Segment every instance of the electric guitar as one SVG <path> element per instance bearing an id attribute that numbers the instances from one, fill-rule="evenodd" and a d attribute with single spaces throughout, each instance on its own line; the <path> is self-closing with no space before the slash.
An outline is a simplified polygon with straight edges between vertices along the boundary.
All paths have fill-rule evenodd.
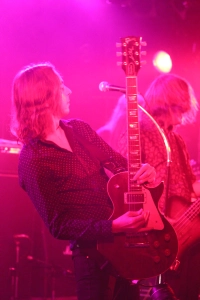
<path id="1" fill-rule="evenodd" d="M 142 41 L 142 37 L 128 37 L 121 38 L 122 50 L 122 67 L 126 75 L 127 120 L 128 140 L 128 172 L 121 172 L 111 177 L 107 187 L 108 193 L 113 203 L 113 213 L 110 219 L 116 219 L 127 211 L 135 211 L 141 208 L 150 211 L 148 222 L 144 228 L 135 233 L 131 231 L 124 233 L 115 234 L 114 240 L 109 243 L 98 243 L 98 251 L 105 256 L 110 261 L 117 271 L 119 275 L 127 279 L 138 279 L 147 278 L 159 275 L 169 269 L 176 257 L 178 249 L 178 243 L 175 231 L 171 225 L 159 212 L 157 208 L 158 201 L 163 191 L 163 182 L 154 188 L 139 185 L 132 179 L 141 166 L 140 135 L 138 117 L 137 88 L 137 74 L 140 67 L 140 50 Z"/>

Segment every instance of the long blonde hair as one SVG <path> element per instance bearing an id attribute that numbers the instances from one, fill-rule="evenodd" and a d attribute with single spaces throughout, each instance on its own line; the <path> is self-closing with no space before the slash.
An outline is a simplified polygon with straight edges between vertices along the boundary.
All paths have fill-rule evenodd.
<path id="1" fill-rule="evenodd" d="M 41 63 L 39 64 L 34 64 L 26 67 L 19 72 L 14 79 L 12 91 L 12 110 L 11 131 L 21 142 L 26 143 L 35 138 L 43 139 L 52 129 L 52 115 L 59 116 L 60 112 L 62 93 L 61 89 L 62 79 L 59 73 L 55 69 L 53 65 L 49 63 Z"/>
<path id="2" fill-rule="evenodd" d="M 193 90 L 190 84 L 184 79 L 174 74 L 163 74 L 156 78 L 151 84 L 144 96 L 146 105 L 145 108 L 151 115 L 155 117 L 164 115 L 169 113 L 170 109 L 175 112 L 173 113 L 180 112 L 183 114 L 183 123 L 190 123 L 194 121 L 198 110 L 198 103 Z"/>

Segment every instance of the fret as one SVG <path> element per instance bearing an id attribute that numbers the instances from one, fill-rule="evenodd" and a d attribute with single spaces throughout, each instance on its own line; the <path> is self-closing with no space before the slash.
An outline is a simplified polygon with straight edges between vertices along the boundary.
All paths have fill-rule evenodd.
<path id="1" fill-rule="evenodd" d="M 133 134 L 134 133 L 138 135 L 138 127 L 139 129 L 138 123 L 136 124 L 137 123 L 131 124 L 133 123 L 129 124 L 128 123 L 128 128 L 129 126 L 128 130 L 130 134 L 132 133 Z"/>
<path id="2" fill-rule="evenodd" d="M 132 141 L 138 141 L 139 139 L 140 138 L 136 135 L 132 136 L 131 136 L 128 138 Z"/>
<path id="3" fill-rule="evenodd" d="M 135 149 L 133 150 L 130 149 L 130 152 L 131 156 L 138 156 L 139 155 L 139 151 Z"/>

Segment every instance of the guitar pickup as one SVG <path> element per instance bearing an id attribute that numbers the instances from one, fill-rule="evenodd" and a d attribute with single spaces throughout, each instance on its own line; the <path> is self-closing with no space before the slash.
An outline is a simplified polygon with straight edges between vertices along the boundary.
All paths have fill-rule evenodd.
<path id="1" fill-rule="evenodd" d="M 135 193 L 127 192 L 129 193 L 124 193 L 124 203 L 127 204 L 144 204 L 145 202 L 145 196 L 143 192 L 139 193 Z"/>

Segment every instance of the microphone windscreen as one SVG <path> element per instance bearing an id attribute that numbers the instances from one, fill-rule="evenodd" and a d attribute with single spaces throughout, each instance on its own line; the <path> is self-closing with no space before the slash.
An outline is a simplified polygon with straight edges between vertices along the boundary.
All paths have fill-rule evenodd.
<path id="1" fill-rule="evenodd" d="M 103 81 L 103 83 L 102 81 L 99 85 L 99 90 L 102 92 L 106 92 L 108 90 L 108 86 L 109 86 L 108 82 Z"/>

